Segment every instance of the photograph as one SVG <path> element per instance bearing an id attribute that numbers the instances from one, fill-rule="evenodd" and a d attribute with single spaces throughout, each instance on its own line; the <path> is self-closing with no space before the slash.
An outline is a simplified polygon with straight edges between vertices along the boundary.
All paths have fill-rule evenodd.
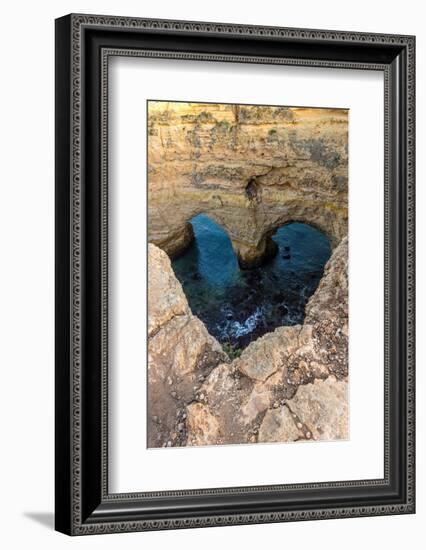
<path id="1" fill-rule="evenodd" d="M 262 550 L 363 550 L 369 543 L 379 550 L 419 550 L 426 531 L 426 476 L 421 465 L 426 455 L 426 367 L 426 336 L 426 302 L 425 218 L 420 213 L 426 197 L 426 176 L 426 132 L 426 29 L 423 4 L 384 0 L 276 2 L 169 0 L 146 2 L 104 0 L 39 2 L 22 1 L 3 4 L 2 163 L 1 226 L 3 261 L 1 272 L 1 456 L 0 548 L 7 550 Z"/>
<path id="2" fill-rule="evenodd" d="M 416 31 L 399 11 L 392 28 L 378 11 L 370 26 L 361 10 L 355 20 L 334 9 L 335 18 L 312 2 L 319 25 L 307 22 L 301 9 L 298 22 L 279 10 L 264 21 L 239 15 L 229 22 L 212 22 L 180 7 L 153 16 L 60 12 L 55 20 L 55 530 L 76 536 L 155 531 L 258 524 L 342 519 L 338 540 L 358 541 L 347 530 L 347 519 L 415 514 L 415 147 Z M 308 541 L 303 526 L 303 541 L 317 546 L 318 533 Z M 30 177 L 32 193 L 40 192 Z"/>
<path id="3" fill-rule="evenodd" d="M 349 109 L 297 106 L 162 101 L 147 100 L 147 131 L 148 350 L 147 383 L 147 448 L 158 448 L 242 444 L 333 441 L 350 439 L 348 346 L 350 335 L 348 316 L 348 185 Z"/>

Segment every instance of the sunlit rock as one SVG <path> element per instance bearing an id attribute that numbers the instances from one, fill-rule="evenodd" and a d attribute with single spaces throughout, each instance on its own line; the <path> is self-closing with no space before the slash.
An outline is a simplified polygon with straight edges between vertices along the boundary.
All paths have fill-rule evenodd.
<path id="1" fill-rule="evenodd" d="M 250 344 L 238 358 L 230 361 L 217 341 L 210 335 L 202 322 L 192 314 L 180 285 L 175 277 L 167 255 L 152 244 L 149 248 L 149 276 L 150 280 L 149 315 L 150 336 L 148 340 L 149 358 L 148 383 L 148 443 L 149 447 L 190 445 L 248 443 L 275 441 L 286 441 L 318 439 L 346 439 L 348 432 L 348 397 L 347 393 L 348 355 L 348 303 L 347 274 L 348 242 L 344 237 L 326 265 L 324 275 L 316 291 L 307 304 L 305 323 L 294 327 L 281 327 Z"/>
<path id="2" fill-rule="evenodd" d="M 347 188 L 348 174 L 347 147 L 348 111 L 343 109 L 321 109 L 168 102 L 153 102 L 148 103 L 148 170 L 149 206 L 148 228 L 149 240 L 174 257 L 184 250 L 192 240 L 187 221 L 199 213 L 206 213 L 227 231 L 241 267 L 256 267 L 277 253 L 271 237 L 276 228 L 294 221 L 307 223 L 325 232 L 334 248 L 347 233 Z"/>

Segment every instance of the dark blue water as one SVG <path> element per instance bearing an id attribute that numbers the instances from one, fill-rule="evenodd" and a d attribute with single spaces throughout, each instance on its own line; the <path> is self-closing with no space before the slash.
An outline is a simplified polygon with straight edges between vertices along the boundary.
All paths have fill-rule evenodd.
<path id="1" fill-rule="evenodd" d="M 300 223 L 293 223 L 279 229 L 273 237 L 279 248 L 277 256 L 264 266 L 250 270 L 241 270 L 227 234 L 221 227 L 204 215 L 198 215 L 191 220 L 194 230 L 195 240 L 185 253 L 173 262 L 173 269 L 183 287 L 193 313 L 205 323 L 210 333 L 224 344 L 229 344 L 235 349 L 242 349 L 255 339 L 279 326 L 303 323 L 305 305 L 317 287 L 322 275 L 324 266 L 331 254 L 330 244 L 326 236 L 310 226 Z"/>

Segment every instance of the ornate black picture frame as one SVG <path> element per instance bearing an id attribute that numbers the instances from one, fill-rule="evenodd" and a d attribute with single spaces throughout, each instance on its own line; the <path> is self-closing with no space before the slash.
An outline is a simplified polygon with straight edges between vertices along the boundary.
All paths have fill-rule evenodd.
<path id="1" fill-rule="evenodd" d="M 319 519 L 415 513 L 414 392 L 414 300 L 415 38 L 407 36 L 160 20 L 73 14 L 56 20 L 56 461 L 56 530 L 74 535 Z M 146 493 L 112 494 L 108 493 L 107 443 L 108 365 L 107 342 L 107 227 L 107 132 L 108 110 L 107 85 L 108 58 L 115 55 L 160 58 L 278 64 L 383 71 L 385 85 L 385 172 L 384 197 L 385 219 L 385 291 L 384 478 L 372 480 L 286 485 L 238 487 Z"/>

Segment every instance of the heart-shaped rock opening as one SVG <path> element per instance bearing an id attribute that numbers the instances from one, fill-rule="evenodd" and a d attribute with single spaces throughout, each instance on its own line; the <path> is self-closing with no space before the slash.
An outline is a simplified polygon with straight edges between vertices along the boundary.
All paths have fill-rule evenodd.
<path id="1" fill-rule="evenodd" d="M 259 337 L 236 356 L 225 352 L 218 341 L 209 333 L 204 323 L 192 312 L 182 287 L 174 274 L 169 256 L 153 244 L 148 245 L 148 312 L 148 447 L 168 447 L 200 445 L 215 445 L 283 441 L 348 439 L 348 292 L 347 275 L 348 241 L 345 237 L 334 251 L 326 265 L 318 287 L 306 305 L 303 324 L 279 327 Z"/>
<path id="2" fill-rule="evenodd" d="M 322 232 L 304 223 L 291 223 L 279 228 L 272 238 L 277 246 L 277 254 L 264 265 L 249 270 L 240 268 L 230 240 L 225 230 L 206 215 L 201 214 L 194 217 L 191 222 L 195 239 L 183 254 L 172 262 L 173 269 L 183 288 L 193 313 L 203 321 L 210 333 L 219 341 L 230 356 L 235 358 L 251 342 L 280 326 L 291 326 L 303 323 L 306 303 L 317 287 L 331 253 L 330 241 Z"/>

